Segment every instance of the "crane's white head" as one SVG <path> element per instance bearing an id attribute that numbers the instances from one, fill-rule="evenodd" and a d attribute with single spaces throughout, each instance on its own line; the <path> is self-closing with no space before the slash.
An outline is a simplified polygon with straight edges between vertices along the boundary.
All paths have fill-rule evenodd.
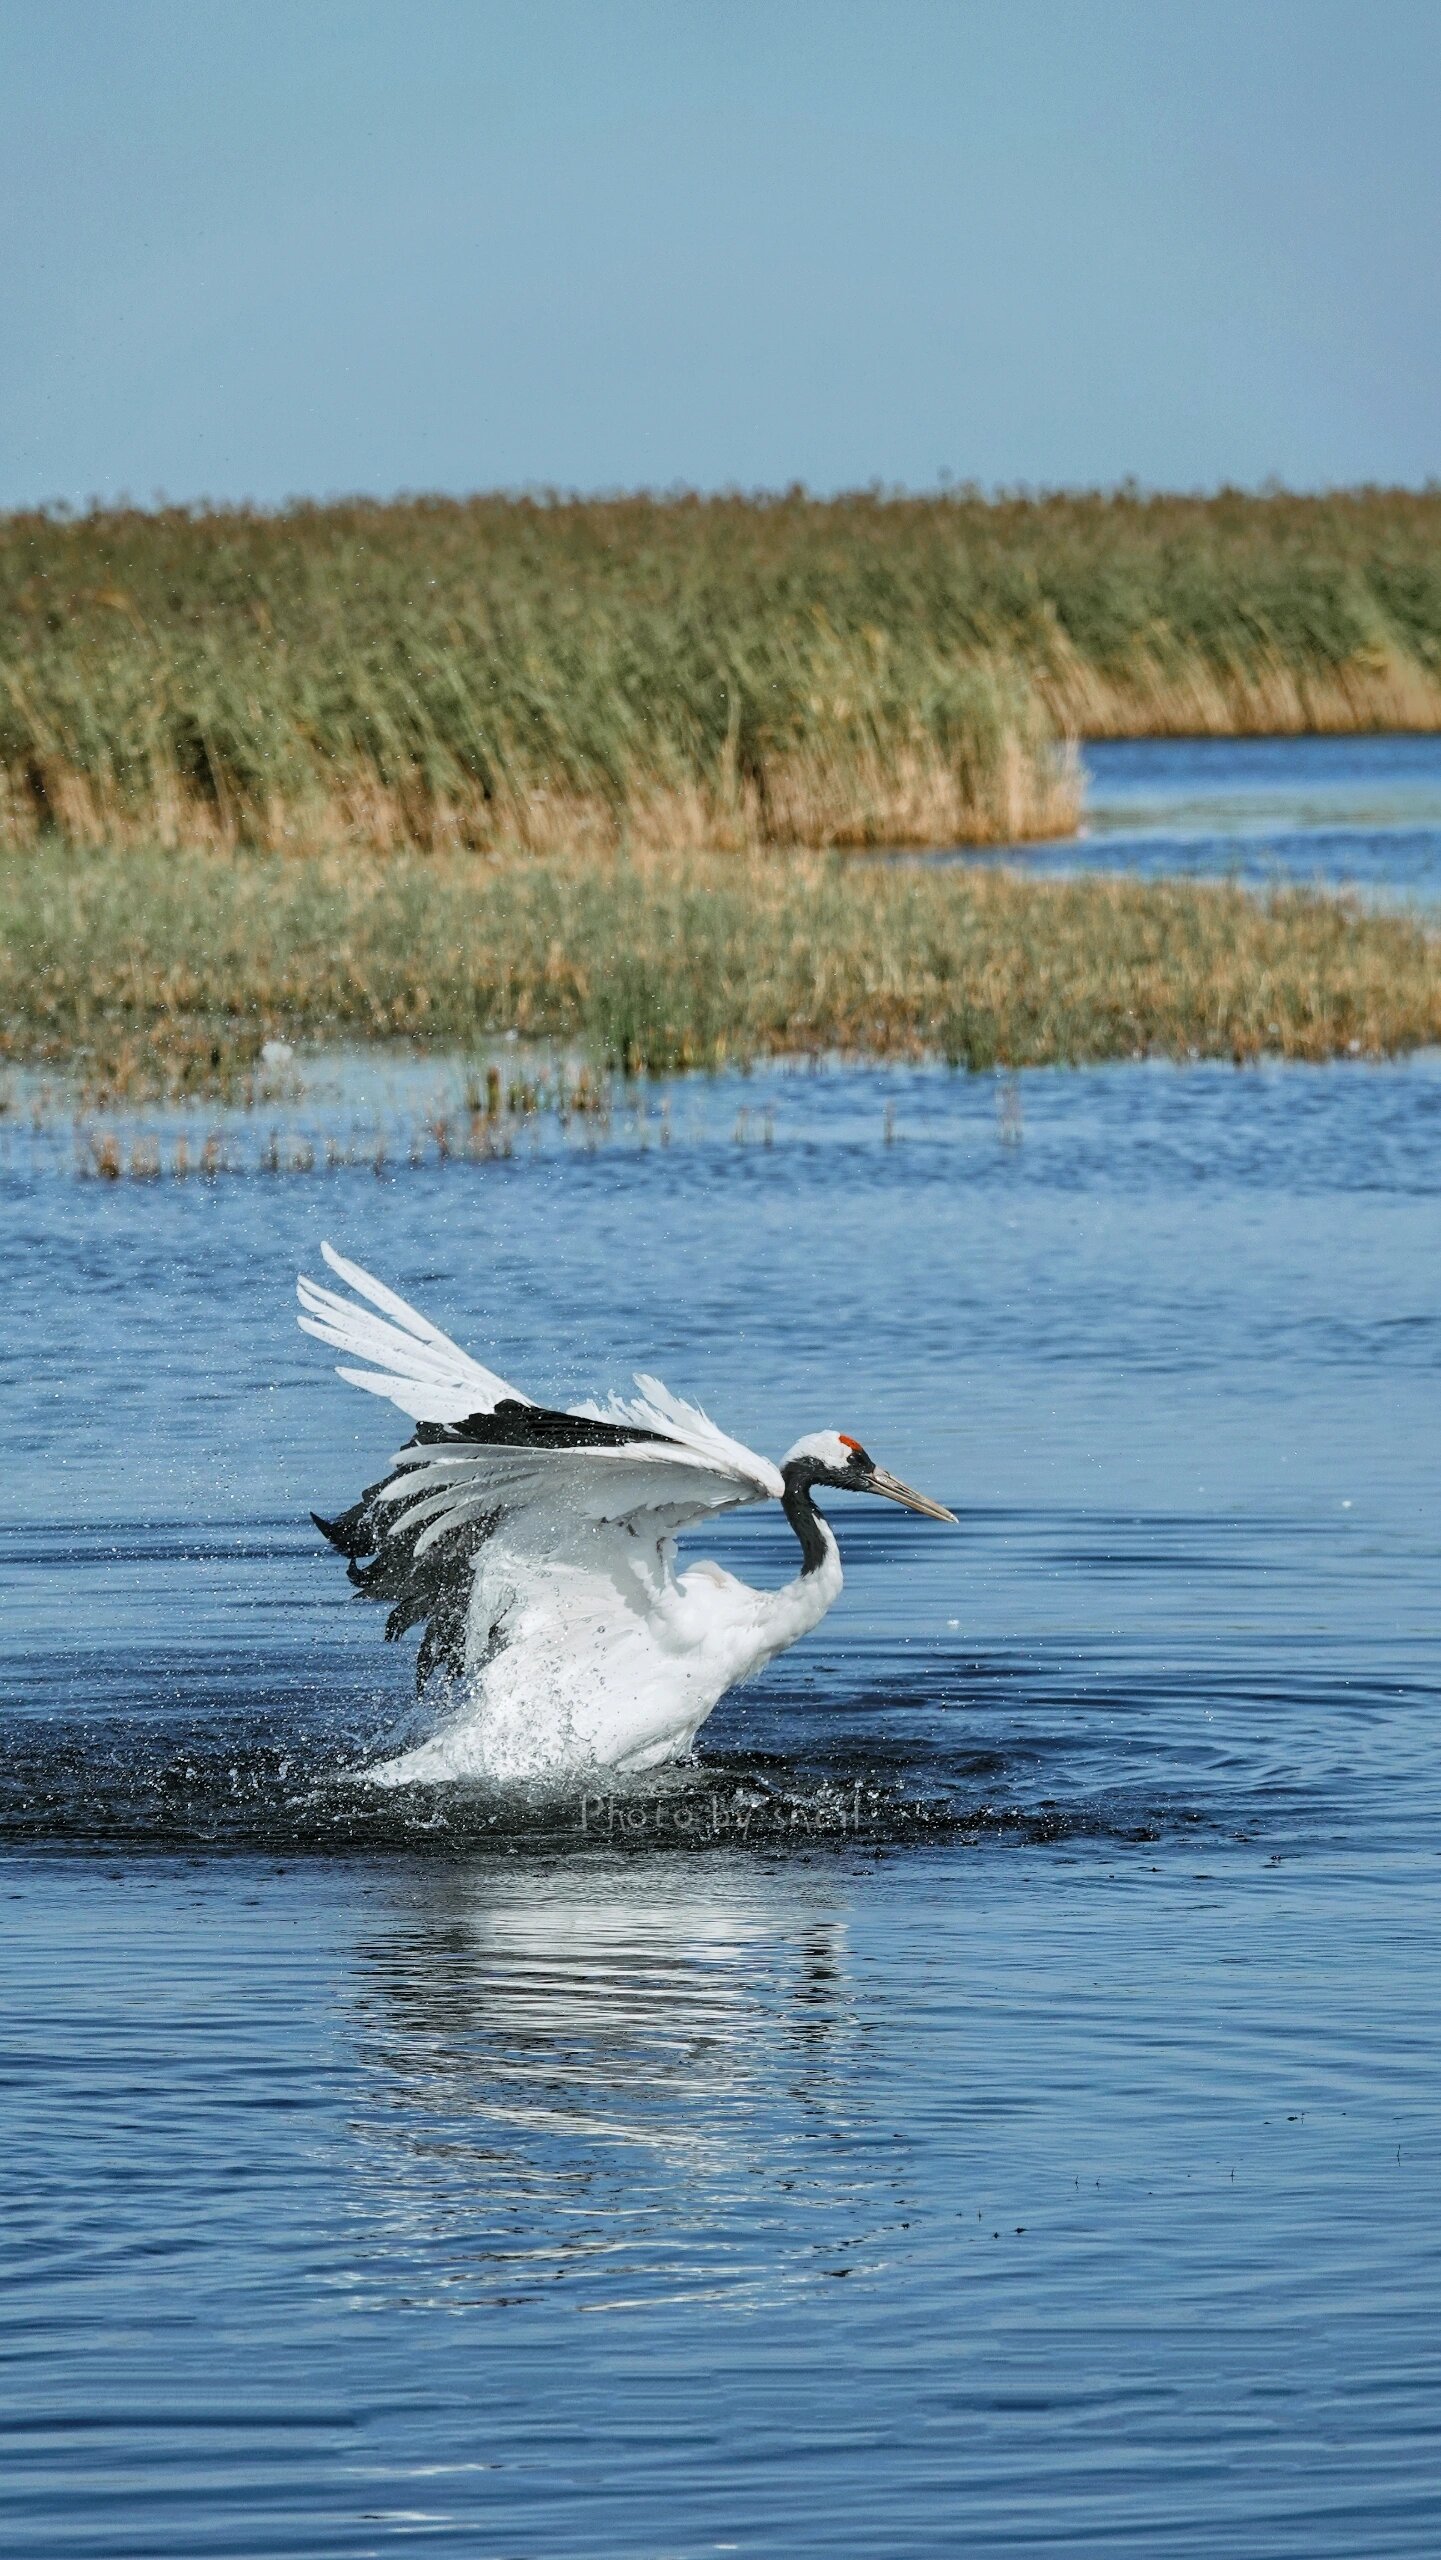
<path id="1" fill-rule="evenodd" d="M 850 1434 L 826 1431 L 810 1434 L 798 1441 L 782 1461 L 781 1471 L 787 1486 L 826 1487 L 888 1498 L 921 1515 L 954 1524 L 957 1516 L 944 1506 L 924 1496 L 876 1464 L 861 1443 Z"/>

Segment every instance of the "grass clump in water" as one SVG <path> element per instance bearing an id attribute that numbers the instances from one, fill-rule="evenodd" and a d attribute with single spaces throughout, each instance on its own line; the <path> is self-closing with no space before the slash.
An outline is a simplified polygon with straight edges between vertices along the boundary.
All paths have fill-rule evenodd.
<path id="1" fill-rule="evenodd" d="M 761 855 L 697 855 L 651 860 L 529 858 L 494 867 L 465 857 L 242 858 L 50 852 L 0 857 L 0 1056 L 78 1066 L 105 1093 L 220 1088 L 253 1067 L 268 1036 L 318 1043 L 404 1041 L 428 1050 L 462 1050 L 506 1030 L 586 1042 L 599 1060 L 641 1073 L 808 1050 L 946 1058 L 970 1067 L 1092 1061 L 1142 1054 L 1305 1058 L 1386 1053 L 1441 1039 L 1441 940 L 1417 922 L 1304 891 L 1256 898 L 1235 886 L 1108 879 L 1031 880 L 1009 871 L 877 863 L 806 853 L 781 866 Z"/>

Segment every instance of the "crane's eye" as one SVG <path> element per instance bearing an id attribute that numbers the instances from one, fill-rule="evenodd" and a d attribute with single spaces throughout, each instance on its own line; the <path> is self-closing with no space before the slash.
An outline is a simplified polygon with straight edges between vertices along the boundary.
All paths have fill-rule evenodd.
<path id="1" fill-rule="evenodd" d="M 859 1442 L 848 1434 L 838 1434 L 843 1447 L 850 1453 L 849 1463 L 863 1472 L 870 1473 L 874 1471 L 874 1462 Z"/>

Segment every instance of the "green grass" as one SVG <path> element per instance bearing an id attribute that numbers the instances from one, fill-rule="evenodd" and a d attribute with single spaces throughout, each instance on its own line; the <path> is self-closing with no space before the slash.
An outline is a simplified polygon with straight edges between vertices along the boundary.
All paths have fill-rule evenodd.
<path id="1" fill-rule="evenodd" d="M 274 517 L 234 510 L 0 518 L 0 844 L 57 832 L 72 843 L 528 847 L 566 850 L 1000 839 L 1069 825 L 1077 812 L 1075 776 L 1055 747 L 1065 734 L 1441 725 L 1441 490 L 1322 496 L 845 499 L 412 502 L 305 507 Z"/>
<path id="2" fill-rule="evenodd" d="M 465 1050 L 506 1029 L 585 1042 L 598 1062 L 654 1070 L 810 1050 L 940 1056 L 968 1066 L 1099 1060 L 1143 1054 L 1306 1058 L 1385 1053 L 1441 1039 L 1441 939 L 1408 918 L 1359 914 L 1338 900 L 1296 892 L 1259 900 L 1234 887 L 1105 879 L 1029 880 L 1014 873 L 798 853 L 785 864 L 755 853 L 641 860 L 555 856 L 484 865 L 467 856 L 242 857 L 67 853 L 54 848 L 0 857 L 0 1055 L 78 1068 L 93 1094 L 224 1088 L 246 1072 L 267 1035 L 313 1044 L 404 1039 L 429 1050 Z"/>

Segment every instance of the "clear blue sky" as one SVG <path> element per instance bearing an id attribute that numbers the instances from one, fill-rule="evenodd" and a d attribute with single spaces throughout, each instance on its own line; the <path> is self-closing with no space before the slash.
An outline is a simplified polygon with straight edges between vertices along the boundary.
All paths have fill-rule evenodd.
<path id="1" fill-rule="evenodd" d="M 1332 483 L 1441 474 L 1441 0 L 332 0 L 0 0 L 0 505 L 106 495 L 236 498 L 527 485 L 934 485 L 942 471 L 988 483 Z"/>

